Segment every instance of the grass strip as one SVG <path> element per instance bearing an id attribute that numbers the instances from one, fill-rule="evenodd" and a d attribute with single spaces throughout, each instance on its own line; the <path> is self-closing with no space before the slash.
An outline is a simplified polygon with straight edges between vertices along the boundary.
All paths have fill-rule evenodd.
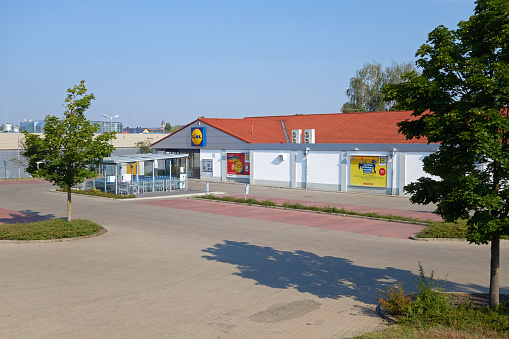
<path id="1" fill-rule="evenodd" d="M 0 225 L 0 240 L 41 240 L 56 239 L 71 238 L 91 235 L 99 232 L 101 227 L 97 224 L 89 220 L 85 220 L 77 219 L 70 222 L 62 219 L 49 219 L 42 221 L 29 223 L 3 224 Z"/>
<path id="2" fill-rule="evenodd" d="M 126 195 L 111 193 L 103 192 L 97 189 L 85 190 L 83 190 L 71 189 L 71 192 L 75 194 L 79 194 L 86 195 L 102 197 L 118 199 L 128 199 L 137 197 L 134 194 Z M 62 192 L 68 192 L 65 190 L 60 188 L 55 190 Z"/>
<path id="3" fill-rule="evenodd" d="M 299 210 L 306 210 L 333 214 L 359 216 L 392 221 L 401 221 L 419 224 L 423 224 L 427 226 L 423 231 L 419 233 L 416 237 L 421 238 L 449 238 L 464 239 L 467 234 L 467 226 L 465 220 L 459 220 L 455 223 L 428 220 L 422 220 L 417 218 L 401 216 L 390 214 L 381 214 L 374 212 L 363 213 L 330 206 L 322 207 L 305 205 L 298 203 L 293 203 L 285 202 L 279 205 L 272 201 L 267 200 L 263 201 L 259 201 L 253 198 L 246 199 L 242 198 L 236 198 L 229 196 L 219 196 L 209 194 L 196 197 L 194 198 L 240 203 L 244 203 L 254 205 L 268 206 Z"/>

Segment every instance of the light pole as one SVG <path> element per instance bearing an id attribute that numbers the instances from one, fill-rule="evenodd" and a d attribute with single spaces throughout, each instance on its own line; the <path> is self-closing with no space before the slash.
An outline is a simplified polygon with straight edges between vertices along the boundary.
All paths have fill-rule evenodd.
<path id="1" fill-rule="evenodd" d="M 21 122 L 20 125 L 18 127 L 17 143 L 17 147 L 18 167 L 18 179 L 20 179 L 20 174 L 21 170 L 20 163 L 20 147 L 19 141 L 20 137 L 19 137 L 21 130 Z"/>
<path id="2" fill-rule="evenodd" d="M 19 121 L 21 122 L 20 123 L 18 127 L 18 133 L 17 148 L 18 166 L 18 178 L 20 178 L 21 173 L 21 169 L 20 150 L 20 140 L 21 126 L 23 122 L 27 122 L 32 120 L 27 119 L 23 119 Z"/>
<path id="3" fill-rule="evenodd" d="M 103 116 L 110 119 L 110 132 L 113 131 L 112 126 L 112 119 L 115 118 L 119 117 L 119 115 L 116 115 L 111 117 L 105 114 L 103 114 Z M 112 146 L 112 138 L 110 141 L 110 142 Z"/>

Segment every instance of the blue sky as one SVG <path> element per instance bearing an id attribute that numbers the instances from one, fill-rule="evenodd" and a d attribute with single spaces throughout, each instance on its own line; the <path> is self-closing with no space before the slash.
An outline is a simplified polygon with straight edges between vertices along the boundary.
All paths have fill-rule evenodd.
<path id="1" fill-rule="evenodd" d="M 241 118 L 246 116 L 279 115 L 338 112 L 347 99 L 346 94 L 350 79 L 364 63 L 376 61 L 387 67 L 392 62 L 414 62 L 416 49 L 425 42 L 429 32 L 439 25 L 455 29 L 458 22 L 469 18 L 475 6 L 473 0 L 349 0 L 279 0 L 233 1 L 213 0 L 121 1 L 117 0 L 69 1 L 2 0 L 0 4 L 0 123 L 9 122 L 17 125 L 22 118 L 43 119 L 47 114 L 61 116 L 67 89 L 85 79 L 87 89 L 97 97 L 86 114 L 90 120 L 105 120 L 101 115 L 118 115 L 125 127 L 157 127 L 163 119 L 172 124 L 188 123 L 200 116 L 222 118 Z"/>

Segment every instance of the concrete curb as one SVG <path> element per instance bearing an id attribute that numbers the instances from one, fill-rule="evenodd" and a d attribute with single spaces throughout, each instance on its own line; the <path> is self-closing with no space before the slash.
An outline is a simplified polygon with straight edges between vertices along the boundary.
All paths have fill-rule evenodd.
<path id="1" fill-rule="evenodd" d="M 219 194 L 217 195 L 227 194 L 224 192 L 209 192 L 207 193 L 194 193 L 177 195 L 165 196 L 148 197 L 138 198 L 122 199 L 118 199 L 116 200 L 125 201 L 138 201 L 145 200 L 164 199 L 170 199 L 185 198 L 189 198 L 193 196 L 201 196 L 211 194 Z M 110 199 L 114 199 L 112 198 L 107 198 Z"/>
<path id="2" fill-rule="evenodd" d="M 132 198 L 119 199 L 106 197 L 97 196 L 85 194 L 75 193 L 71 193 L 77 196 L 82 196 L 99 199 L 106 199 L 116 201 L 121 201 L 123 202 L 148 200 L 155 199 L 169 199 L 182 198 L 186 198 L 194 196 L 201 196 L 211 194 L 215 194 L 220 195 L 227 194 L 224 192 L 206 192 L 202 193 L 192 193 L 188 194 L 170 195 L 165 195 L 148 197 Z M 60 194 L 67 194 L 67 192 L 58 191 L 55 189 L 50 190 L 50 192 Z"/>
<path id="3" fill-rule="evenodd" d="M 61 242 L 72 241 L 90 238 L 102 235 L 106 233 L 108 231 L 103 227 L 101 225 L 99 231 L 93 234 L 86 236 L 82 236 L 70 238 L 55 239 L 35 240 L 0 240 L 0 244 L 4 243 L 9 244 L 18 244 L 39 243 L 48 243 Z"/>
<path id="4" fill-rule="evenodd" d="M 383 319 L 391 324 L 396 324 L 398 323 L 398 319 L 390 314 L 386 309 L 379 304 L 377 304 L 376 311 L 379 316 Z"/>
<path id="5" fill-rule="evenodd" d="M 464 242 L 468 241 L 464 238 L 420 238 L 413 236 L 409 238 L 412 240 L 419 241 L 431 242 L 432 241 L 440 241 L 445 242 L 443 241 L 452 242 Z"/>

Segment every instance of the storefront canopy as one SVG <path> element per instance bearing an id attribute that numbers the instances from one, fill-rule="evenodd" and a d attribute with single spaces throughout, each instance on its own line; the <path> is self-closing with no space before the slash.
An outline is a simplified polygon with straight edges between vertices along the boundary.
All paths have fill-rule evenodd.
<path id="1" fill-rule="evenodd" d="M 171 159 L 175 159 L 186 158 L 189 156 L 186 154 L 164 154 L 137 154 L 117 156 L 107 157 L 103 158 L 103 164 L 133 163 L 144 161 L 164 160 Z"/>

